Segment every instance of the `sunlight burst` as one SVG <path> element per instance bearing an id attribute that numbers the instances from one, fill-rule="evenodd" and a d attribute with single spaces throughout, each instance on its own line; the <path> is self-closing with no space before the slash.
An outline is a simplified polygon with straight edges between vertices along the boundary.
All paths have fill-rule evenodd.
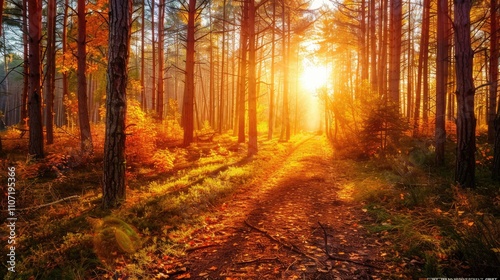
<path id="1" fill-rule="evenodd" d="M 328 71 L 327 67 L 318 65 L 304 65 L 303 71 L 301 75 L 301 83 L 304 88 L 313 91 L 313 93 L 317 93 L 315 91 L 320 88 L 326 86 L 328 77 Z"/>

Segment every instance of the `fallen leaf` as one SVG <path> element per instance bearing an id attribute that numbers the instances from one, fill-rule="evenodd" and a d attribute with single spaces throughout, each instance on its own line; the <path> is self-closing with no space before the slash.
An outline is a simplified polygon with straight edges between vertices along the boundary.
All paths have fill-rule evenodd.
<path id="1" fill-rule="evenodd" d="M 185 273 L 180 275 L 176 278 L 179 279 L 190 279 L 191 277 L 190 273 Z"/>

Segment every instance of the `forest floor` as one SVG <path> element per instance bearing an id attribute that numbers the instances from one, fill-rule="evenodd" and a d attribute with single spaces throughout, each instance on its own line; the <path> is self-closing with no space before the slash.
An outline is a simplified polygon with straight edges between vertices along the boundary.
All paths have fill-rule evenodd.
<path id="1" fill-rule="evenodd" d="M 7 143 L 6 158 L 1 161 L 4 170 L 11 166 L 16 167 L 16 273 L 8 273 L 5 265 L 0 267 L 0 276 L 5 274 L 5 279 L 343 279 L 415 279 L 421 277 L 497 277 L 500 270 L 500 192 L 497 184 L 486 177 L 487 169 L 478 167 L 478 186 L 475 190 L 460 189 L 452 184 L 452 162 L 439 168 L 432 165 L 433 153 L 422 139 L 402 142 L 401 150 L 394 155 L 377 156 L 363 160 L 352 159 L 350 150 L 335 149 L 325 136 L 298 133 L 287 143 L 259 138 L 259 155 L 248 158 L 245 144 L 236 144 L 236 137 L 220 134 L 212 142 L 193 143 L 188 149 L 173 145 L 154 148 L 166 165 L 174 168 L 166 171 L 140 160 L 131 161 L 127 170 L 127 200 L 119 209 L 101 210 L 102 155 L 97 152 L 92 158 L 80 158 L 74 149 L 61 149 L 65 142 L 52 146 L 45 160 L 31 162 L 24 160 L 27 148 L 17 142 Z M 1 245 L 7 247 L 8 227 L 0 227 Z M 141 143 L 135 143 L 130 151 L 142 151 Z M 0 220 L 6 221 L 5 211 L 1 211 Z M 3 198 L 1 208 L 6 209 L 6 202 Z M 450 157 L 454 146 L 450 141 Z M 6 181 L 5 172 L 0 179 Z"/>
<path id="2" fill-rule="evenodd" d="M 276 166 L 257 182 L 237 191 L 209 220 L 209 224 L 202 234 L 213 236 L 212 245 L 190 248 L 185 256 L 187 272 L 181 278 L 188 276 L 192 278 L 207 279 L 381 279 L 402 269 L 395 269 L 395 264 L 391 265 L 385 257 L 391 249 L 375 234 L 369 234 L 362 224 L 371 219 L 361 205 L 352 199 L 353 186 L 349 180 L 357 175 L 342 160 L 334 160 L 332 150 L 322 137 L 316 135 L 299 145 Z"/>

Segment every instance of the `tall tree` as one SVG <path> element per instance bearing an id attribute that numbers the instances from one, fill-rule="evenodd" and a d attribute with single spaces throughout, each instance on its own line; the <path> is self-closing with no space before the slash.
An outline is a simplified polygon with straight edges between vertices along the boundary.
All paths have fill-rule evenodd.
<path id="1" fill-rule="evenodd" d="M 275 32 L 276 24 L 276 0 L 272 0 L 272 17 L 271 30 L 272 34 L 271 43 L 271 75 L 270 79 L 269 102 L 269 108 L 268 131 L 268 140 L 271 140 L 273 136 L 274 126 L 274 121 L 275 99 L 275 56 L 276 42 L 275 38 L 276 36 Z"/>
<path id="2" fill-rule="evenodd" d="M 23 36 L 23 56 L 24 60 L 23 67 L 23 89 L 21 99 L 21 121 L 23 126 L 27 125 L 26 121 L 28 118 L 28 108 L 27 104 L 29 87 L 29 70 L 30 66 L 29 61 L 29 53 L 28 46 L 29 42 L 28 29 L 28 0 L 23 0 L 22 5 L 23 3 L 23 17 L 22 21 L 23 25 L 22 24 Z"/>
<path id="3" fill-rule="evenodd" d="M 422 85 L 424 93 L 428 90 L 427 74 L 428 72 L 429 35 L 430 27 L 430 0 L 424 0 L 424 5 L 423 9 L 422 22 L 419 56 L 417 74 L 417 85 L 415 95 L 414 114 L 413 137 L 417 136 L 419 132 L 419 126 L 421 109 L 422 91 Z M 424 112 L 426 109 L 424 105 L 424 107 Z M 427 97 L 427 94 L 423 95 Z M 424 98 L 424 103 L 426 102 Z"/>
<path id="4" fill-rule="evenodd" d="M 498 51 L 498 35 L 493 36 L 493 34 L 497 34 L 499 29 L 498 28 L 497 16 L 498 10 L 497 0 L 491 0 L 491 27 L 492 35 L 490 39 L 491 52 L 490 63 L 490 106 L 492 102 L 491 100 L 491 96 L 496 96 L 496 92 L 498 88 L 498 60 L 499 56 Z M 496 115 L 493 122 L 494 130 L 494 151 L 493 168 L 492 170 L 493 174 L 493 178 L 500 180 L 500 106 L 497 105 L 497 110 Z"/>
<path id="5" fill-rule="evenodd" d="M 186 56 L 185 79 L 183 106 L 183 123 L 184 129 L 183 143 L 186 147 L 191 144 L 193 140 L 194 124 L 194 110 L 195 82 L 194 76 L 195 68 L 195 24 L 197 7 L 196 0 L 189 0 L 187 9 L 188 16 L 186 44 Z"/>
<path id="6" fill-rule="evenodd" d="M 474 187 L 475 183 L 475 153 L 476 149 L 475 136 L 476 121 L 474 113 L 474 106 L 475 88 L 473 82 L 473 51 L 471 47 L 471 30 L 470 13 L 472 4 L 472 0 L 454 0 L 455 53 L 456 65 L 455 71 L 456 75 L 457 118 L 457 152 L 455 174 L 455 180 L 461 187 Z"/>
<path id="7" fill-rule="evenodd" d="M 126 196 L 125 173 L 126 168 L 125 149 L 126 138 L 125 125 L 126 110 L 127 106 L 126 92 L 128 76 L 127 69 L 128 65 L 131 30 L 132 0 L 110 0 L 109 13 L 109 37 L 108 66 L 107 73 L 108 79 L 106 95 L 106 122 L 104 156 L 103 193 L 102 204 L 103 208 L 111 208 L 116 207 L 125 201 Z"/>
<path id="8" fill-rule="evenodd" d="M 53 144 L 54 131 L 53 127 L 54 121 L 54 102 L 55 80 L 55 60 L 56 56 L 55 43 L 55 36 L 56 28 L 55 24 L 56 18 L 56 0 L 48 0 L 47 29 L 47 58 L 46 69 L 47 73 L 45 81 L 46 85 L 46 96 L 45 100 L 46 108 L 46 141 L 48 145 Z"/>
<path id="9" fill-rule="evenodd" d="M 391 5 L 390 14 L 390 40 L 389 44 L 390 48 L 389 63 L 389 90 L 388 97 L 391 102 L 399 108 L 400 100 L 400 82 L 401 54 L 402 32 L 402 0 L 390 0 L 390 7 Z"/>
<path id="10" fill-rule="evenodd" d="M 372 90 L 376 90 L 378 86 L 377 69 L 377 46 L 376 42 L 377 38 L 376 31 L 376 6 L 375 4 L 376 0 L 369 0 L 370 7 L 369 11 L 370 21 L 369 19 L 370 49 L 370 57 L 371 55 L 370 61 L 371 67 L 370 65 L 371 71 L 370 78 Z"/>
<path id="11" fill-rule="evenodd" d="M 490 83 L 489 87 L 488 130 L 488 143 L 494 143 L 495 135 L 494 121 L 496 115 L 498 83 L 498 63 L 499 59 L 498 40 L 498 32 L 499 32 L 497 19 L 498 11 L 497 0 L 490 0 L 490 52 L 489 75 Z"/>
<path id="12" fill-rule="evenodd" d="M 77 93 L 78 99 L 78 113 L 80 129 L 81 150 L 86 153 L 93 153 L 92 135 L 91 137 L 89 116 L 87 102 L 87 81 L 86 77 L 87 61 L 86 47 L 87 43 L 86 38 L 87 34 L 86 27 L 86 0 L 78 0 L 78 49 L 77 47 L 78 65 L 77 73 L 78 87 Z"/>
<path id="13" fill-rule="evenodd" d="M 378 75 L 380 81 L 379 86 L 379 95 L 387 98 L 387 45 L 388 38 L 387 40 L 388 34 L 388 16 L 387 11 L 389 0 L 381 0 L 380 16 L 381 18 L 379 24 L 379 31 L 380 37 L 379 41 L 380 47 L 379 54 L 380 56 L 378 66 L 379 70 Z"/>
<path id="14" fill-rule="evenodd" d="M 42 7 L 42 0 L 34 0 L 28 2 L 28 13 L 29 21 L 28 25 L 29 41 L 29 57 L 29 81 L 28 104 L 29 130 L 29 141 L 28 150 L 29 154 L 35 158 L 44 158 L 43 128 L 42 125 L 41 104 L 42 100 L 41 83 L 41 65 L 40 60 L 41 50 L 40 46 L 41 42 L 41 29 Z"/>
<path id="15" fill-rule="evenodd" d="M 146 18 L 145 16 L 146 12 L 146 5 L 145 0 L 142 0 L 141 7 L 142 5 L 141 18 L 141 62 L 140 60 L 141 67 L 140 78 L 141 88 L 140 97 L 141 107 L 145 112 L 147 109 L 146 93 L 145 86 L 145 48 L 146 50 L 145 43 L 145 32 L 146 26 L 145 22 Z"/>
<path id="16" fill-rule="evenodd" d="M 165 38 L 164 34 L 165 30 L 164 26 L 165 14 L 165 0 L 160 0 L 158 8 L 158 16 L 159 14 L 158 21 L 158 77 L 157 100 L 157 107 L 156 109 L 158 120 L 163 121 L 164 101 L 164 57 L 164 38 Z"/>
<path id="17" fill-rule="evenodd" d="M 290 124 L 289 101 L 289 63 L 290 31 L 290 26 L 289 22 L 290 16 L 290 10 L 286 11 L 286 5 L 288 4 L 283 1 L 282 6 L 282 56 L 283 78 L 283 96 L 282 123 L 280 141 L 288 141 L 290 138 Z M 287 14 L 288 16 L 288 24 L 286 24 L 287 20 Z"/>
<path id="18" fill-rule="evenodd" d="M 157 107 L 156 106 L 156 65 L 157 61 L 156 56 L 156 41 L 155 32 L 156 34 L 155 25 L 155 4 L 156 0 L 151 0 L 151 36 L 152 58 L 152 81 L 151 85 L 152 89 L 151 88 L 152 107 L 152 111 L 156 111 Z"/>
<path id="19" fill-rule="evenodd" d="M 225 51 L 226 41 L 225 43 L 226 37 L 226 0 L 223 0 L 222 6 L 223 10 L 222 27 L 222 48 L 221 52 L 222 52 L 221 58 L 220 85 L 219 110 L 219 123 L 218 127 L 219 129 L 219 133 L 222 134 L 224 123 L 224 87 L 225 83 L 224 85 L 225 79 L 224 81 L 225 72 L 224 74 L 225 68 Z M 228 106 L 229 102 L 225 105 Z"/>
<path id="20" fill-rule="evenodd" d="M 238 81 L 239 81 L 238 90 L 238 100 L 237 104 L 238 110 L 238 143 L 245 143 L 245 111 L 246 89 L 247 58 L 248 48 L 248 27 L 247 29 L 248 21 L 248 1 L 244 1 L 242 9 L 240 29 L 240 59 Z"/>
<path id="21" fill-rule="evenodd" d="M 446 97 L 447 87 L 448 65 L 447 59 L 448 53 L 448 31 L 447 33 L 448 25 L 448 0 L 438 0 L 437 15 L 437 44 L 436 67 L 436 114 L 435 129 L 436 163 L 440 165 L 444 164 L 445 148 L 446 137 L 445 122 Z"/>
<path id="22" fill-rule="evenodd" d="M 248 31 L 248 108 L 249 130 L 248 155 L 256 155 L 258 151 L 257 140 L 257 98 L 256 55 L 256 40 L 255 23 L 256 13 L 255 0 L 248 0 L 248 26 L 247 24 Z"/>
<path id="23" fill-rule="evenodd" d="M 63 24 L 62 35 L 61 45 L 62 43 L 63 62 L 63 66 L 65 63 L 65 55 L 67 51 L 67 40 L 68 20 L 69 0 L 65 0 L 64 5 Z M 68 70 L 62 71 L 62 93 L 63 99 L 68 96 L 69 92 L 68 71 L 66 71 Z M 62 123 L 66 124 L 65 111 L 64 113 L 65 109 L 63 105 L 62 111 L 61 113 L 63 117 L 63 121 Z"/>

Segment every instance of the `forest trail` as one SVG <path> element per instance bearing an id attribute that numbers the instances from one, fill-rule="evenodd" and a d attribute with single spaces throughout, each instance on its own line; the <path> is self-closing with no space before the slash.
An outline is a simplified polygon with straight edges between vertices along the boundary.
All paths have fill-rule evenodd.
<path id="1" fill-rule="evenodd" d="M 255 183 L 237 192 L 215 212 L 213 218 L 206 221 L 207 225 L 204 235 L 210 235 L 215 245 L 187 250 L 187 270 L 191 279 L 382 279 L 385 262 L 383 249 L 384 245 L 375 236 L 371 236 L 361 224 L 369 218 L 363 211 L 359 202 L 354 202 L 351 197 L 352 186 L 348 180 L 356 174 L 350 174 L 341 160 L 334 160 L 332 150 L 322 137 L 315 136 L 301 144 L 274 170 L 269 170 L 268 177 L 257 179 Z M 328 241 L 328 255 L 325 251 L 325 233 Z"/>

